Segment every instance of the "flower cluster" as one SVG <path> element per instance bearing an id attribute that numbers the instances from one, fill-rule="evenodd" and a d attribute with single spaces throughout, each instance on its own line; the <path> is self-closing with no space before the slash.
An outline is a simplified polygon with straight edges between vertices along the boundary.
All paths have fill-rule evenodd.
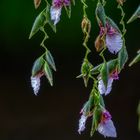
<path id="1" fill-rule="evenodd" d="M 97 131 L 101 134 L 105 136 L 103 137 L 117 137 L 116 128 L 115 128 L 113 123 L 111 119 L 112 118 L 109 112 L 105 110 L 101 113 L 101 119 L 98 125 Z"/>
<path id="2" fill-rule="evenodd" d="M 99 2 L 97 3 L 96 12 L 96 16 L 98 24 L 100 28 L 100 32 L 95 41 L 95 47 L 97 52 L 101 52 L 100 53 L 99 55 L 103 58 L 103 63 L 95 67 L 94 66 L 90 67 L 83 67 L 84 66 L 88 66 L 89 61 L 87 57 L 87 55 L 89 51 L 88 46 L 84 44 L 86 48 L 86 53 L 83 64 L 82 63 L 82 76 L 85 81 L 85 76 L 86 74 L 86 79 L 92 79 L 94 84 L 88 101 L 85 104 L 82 110 L 82 114 L 80 119 L 79 122 L 79 128 L 78 130 L 79 134 L 85 130 L 86 126 L 86 122 L 88 118 L 92 116 L 92 120 L 91 137 L 95 131 L 97 131 L 105 137 L 117 137 L 116 129 L 113 122 L 111 118 L 112 118 L 109 112 L 106 110 L 104 102 L 102 95 L 107 95 L 111 92 L 112 88 L 113 81 L 119 79 L 119 76 L 118 76 L 120 72 L 124 66 L 128 58 L 127 51 L 125 47 L 124 40 L 122 33 L 114 21 L 109 17 L 105 14 L 104 5 L 104 3 Z M 118 57 L 107 62 L 104 56 L 104 52 L 106 49 L 112 54 L 118 54 Z M 84 6 L 86 5 L 84 0 L 83 2 L 82 0 Z M 123 32 L 123 34 L 125 30 L 124 28 Z M 86 44 L 87 42 L 89 40 L 86 40 Z M 87 74 L 84 73 L 87 72 Z M 84 29 L 83 27 L 82 30 Z M 88 36 L 89 38 L 89 33 Z"/>
<path id="3" fill-rule="evenodd" d="M 111 119 L 112 117 L 109 112 L 105 109 L 104 109 L 99 113 L 100 115 L 97 123 L 96 130 L 97 131 L 105 137 L 117 137 L 116 129 L 114 125 L 112 120 Z M 84 111 L 83 110 L 81 117 L 79 121 L 79 128 L 78 130 L 79 134 L 84 131 L 86 127 L 85 127 L 87 119 L 92 115 L 90 115 L 86 115 Z M 93 113 L 93 116 L 92 117 L 94 118 L 95 117 Z"/>
<path id="4" fill-rule="evenodd" d="M 92 121 L 91 136 L 97 131 L 105 137 L 117 137 L 116 129 L 112 120 L 112 116 L 110 114 L 106 109 L 104 102 L 103 95 L 107 95 L 111 92 L 112 88 L 113 81 L 119 79 L 119 74 L 127 61 L 128 57 L 127 51 L 125 45 L 125 41 L 124 36 L 126 31 L 125 24 L 123 20 L 125 15 L 122 6 L 126 0 L 116 0 L 118 3 L 118 7 L 121 11 L 122 18 L 120 23 L 123 27 L 122 32 L 111 18 L 106 15 L 104 7 L 107 1 L 103 0 L 102 1 L 98 0 L 96 8 L 95 13 L 99 28 L 99 32 L 95 41 L 95 47 L 97 52 L 99 52 L 103 62 L 95 67 L 92 64 L 88 59 L 89 54 L 93 51 L 88 48 L 88 41 L 89 41 L 92 24 L 86 12 L 86 10 L 88 7 L 86 0 L 80 0 L 83 5 L 83 19 L 81 23 L 81 27 L 84 35 L 83 42 L 83 46 L 85 47 L 86 51 L 81 68 L 81 75 L 77 77 L 82 77 L 86 88 L 88 85 L 88 81 L 91 80 L 93 81 L 93 87 L 90 94 L 89 99 L 84 105 L 81 111 L 81 117 L 79 121 L 79 125 L 78 132 L 80 134 L 85 130 L 86 126 L 86 122 L 88 118 L 92 117 Z M 40 45 L 45 49 L 45 53 L 38 58 L 35 62 L 32 69 L 31 84 L 35 95 L 39 93 L 41 77 L 45 75 L 52 87 L 53 85 L 53 80 L 52 69 L 56 71 L 55 63 L 51 54 L 46 47 L 44 43 L 48 36 L 45 30 L 45 25 L 49 24 L 53 31 L 56 32 L 56 25 L 60 20 L 63 7 L 66 11 L 69 18 L 71 14 L 71 3 L 75 4 L 75 0 L 52 0 L 51 6 L 47 0 L 45 0 L 47 5 L 44 9 L 37 17 L 34 23 L 31 32 L 29 39 L 39 31 L 42 31 L 45 35 L 43 40 Z M 116 57 L 116 59 L 106 60 L 104 53 L 107 50 Z M 130 22 L 140 17 L 140 6 L 129 21 Z M 42 1 L 40 0 L 34 0 L 34 4 L 36 9 L 39 7 Z M 137 59 L 140 59 L 140 54 L 139 56 Z"/>

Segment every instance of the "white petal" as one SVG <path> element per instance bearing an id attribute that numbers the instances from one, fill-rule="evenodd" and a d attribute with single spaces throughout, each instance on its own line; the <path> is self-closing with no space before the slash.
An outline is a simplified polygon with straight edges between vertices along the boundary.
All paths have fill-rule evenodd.
<path id="1" fill-rule="evenodd" d="M 79 121 L 79 127 L 78 131 L 80 135 L 81 133 L 81 132 L 85 130 L 85 126 L 87 118 L 87 116 L 83 115 L 82 115 Z"/>
<path id="2" fill-rule="evenodd" d="M 38 92 L 40 88 L 40 77 L 36 76 L 35 77 L 31 77 L 31 85 L 33 89 L 35 95 L 37 95 Z"/>
<path id="3" fill-rule="evenodd" d="M 57 8 L 52 6 L 50 9 L 51 20 L 54 22 L 54 26 L 55 25 L 60 21 L 61 11 L 62 8 Z"/>
<path id="4" fill-rule="evenodd" d="M 100 79 L 98 85 L 98 89 L 101 95 L 103 94 L 107 95 L 111 92 L 112 88 L 113 78 L 109 78 L 108 80 L 107 89 L 106 89 L 102 79 Z"/>
<path id="5" fill-rule="evenodd" d="M 106 92 L 104 84 L 102 79 L 100 79 L 98 85 L 98 89 L 100 93 L 100 94 L 104 94 Z"/>
<path id="6" fill-rule="evenodd" d="M 115 137 L 113 138 L 117 137 L 116 129 L 112 121 L 113 120 L 109 120 L 104 123 L 100 123 L 97 129 L 97 131 L 101 134 L 105 136 L 103 137 Z"/>
<path id="7" fill-rule="evenodd" d="M 107 33 L 106 38 L 106 44 L 109 51 L 114 54 L 115 52 L 115 54 L 119 52 L 123 45 L 122 35 L 119 33 L 115 33 L 117 34 L 109 35 Z"/>
<path id="8" fill-rule="evenodd" d="M 107 89 L 105 93 L 105 95 L 107 95 L 111 92 L 112 88 L 113 78 L 109 78 L 108 81 Z"/>

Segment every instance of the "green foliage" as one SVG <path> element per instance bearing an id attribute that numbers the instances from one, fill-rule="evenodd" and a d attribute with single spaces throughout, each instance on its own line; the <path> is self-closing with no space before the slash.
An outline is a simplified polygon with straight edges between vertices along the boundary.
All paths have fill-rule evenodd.
<path id="1" fill-rule="evenodd" d="M 30 40 L 43 26 L 44 28 L 44 26 L 46 23 L 46 7 L 36 18 L 35 20 L 32 28 L 31 31 L 29 38 Z"/>
<path id="2" fill-rule="evenodd" d="M 93 114 L 94 114 L 92 118 L 92 125 L 90 135 L 93 136 L 94 132 L 97 130 L 98 126 L 99 122 L 100 124 L 101 116 L 101 109 L 98 105 L 94 110 Z"/>
<path id="3" fill-rule="evenodd" d="M 108 81 L 109 73 L 107 63 L 105 61 L 101 69 L 101 79 L 102 79 L 105 86 L 107 89 Z"/>
<path id="4" fill-rule="evenodd" d="M 50 66 L 51 66 L 54 71 L 56 71 L 56 68 L 55 63 L 53 57 L 50 52 L 51 51 L 47 51 L 45 55 L 46 60 Z"/>
<path id="5" fill-rule="evenodd" d="M 42 71 L 43 65 L 44 65 L 44 61 L 43 57 L 40 57 L 36 59 L 33 65 L 32 71 L 32 75 L 33 77 L 41 71 Z"/>
<path id="6" fill-rule="evenodd" d="M 96 17 L 99 25 L 101 22 L 105 28 L 106 26 L 106 15 L 104 9 L 104 8 L 100 2 L 98 4 L 97 2 L 96 13 Z"/>
<path id="7" fill-rule="evenodd" d="M 118 55 L 118 60 L 119 70 L 120 72 L 123 68 L 128 59 L 128 53 L 127 52 L 126 47 L 122 47 L 122 48 Z"/>
<path id="8" fill-rule="evenodd" d="M 131 23 L 132 22 L 138 18 L 140 18 L 140 4 L 137 9 L 128 21 L 127 23 Z"/>
<path id="9" fill-rule="evenodd" d="M 52 72 L 47 62 L 45 62 L 44 67 L 45 76 L 46 76 L 51 86 L 53 86 L 53 77 Z"/>
<path id="10" fill-rule="evenodd" d="M 132 61 L 131 61 L 129 65 L 130 67 L 136 63 L 140 61 L 140 53 L 138 54 L 137 55 Z"/>
<path id="11" fill-rule="evenodd" d="M 64 6 L 66 12 L 68 17 L 71 18 L 71 5 L 69 6 Z"/>

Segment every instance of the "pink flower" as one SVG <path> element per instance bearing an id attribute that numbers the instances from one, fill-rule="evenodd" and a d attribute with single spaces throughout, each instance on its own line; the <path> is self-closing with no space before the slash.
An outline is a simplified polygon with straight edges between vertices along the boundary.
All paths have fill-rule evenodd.
<path id="1" fill-rule="evenodd" d="M 100 34 L 101 36 L 105 35 L 105 40 L 106 46 L 111 53 L 115 54 L 119 52 L 123 45 L 123 42 L 122 35 L 119 31 L 118 33 L 118 30 L 113 27 L 108 23 L 106 24 L 106 28 L 101 26 L 100 24 Z"/>
<path id="2" fill-rule="evenodd" d="M 97 131 L 101 134 L 105 136 L 103 137 L 115 137 L 113 138 L 117 137 L 116 129 L 114 125 L 112 120 L 110 119 L 112 118 L 109 112 L 105 110 L 105 111 L 102 112 L 101 120 L 98 126 Z"/>

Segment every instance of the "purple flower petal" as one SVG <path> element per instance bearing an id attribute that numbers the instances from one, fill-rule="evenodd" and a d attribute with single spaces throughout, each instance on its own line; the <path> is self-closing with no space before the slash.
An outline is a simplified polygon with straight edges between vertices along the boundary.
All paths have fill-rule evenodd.
<path id="1" fill-rule="evenodd" d="M 87 118 L 87 115 L 86 117 L 83 113 L 79 121 L 79 126 L 78 133 L 81 134 L 81 132 L 85 130 L 85 126 Z"/>
<path id="2" fill-rule="evenodd" d="M 50 10 L 51 19 L 54 23 L 55 26 L 60 20 L 61 12 L 62 7 L 61 9 L 61 7 L 59 8 L 52 6 Z"/>
<path id="3" fill-rule="evenodd" d="M 107 88 L 106 89 L 102 79 L 100 79 L 98 85 L 98 89 L 101 95 L 103 94 L 107 95 L 111 92 L 112 88 L 113 78 L 110 77 L 108 80 Z"/>
<path id="4" fill-rule="evenodd" d="M 116 129 L 112 121 L 113 120 L 107 120 L 106 122 L 102 123 L 99 124 L 97 130 L 100 134 L 104 135 L 104 137 L 115 137 L 113 138 L 117 137 Z"/>
<path id="5" fill-rule="evenodd" d="M 111 35 L 109 34 L 106 35 L 106 45 L 108 49 L 111 53 L 115 54 L 119 52 L 123 45 L 122 35 L 119 33 L 115 33 Z"/>

